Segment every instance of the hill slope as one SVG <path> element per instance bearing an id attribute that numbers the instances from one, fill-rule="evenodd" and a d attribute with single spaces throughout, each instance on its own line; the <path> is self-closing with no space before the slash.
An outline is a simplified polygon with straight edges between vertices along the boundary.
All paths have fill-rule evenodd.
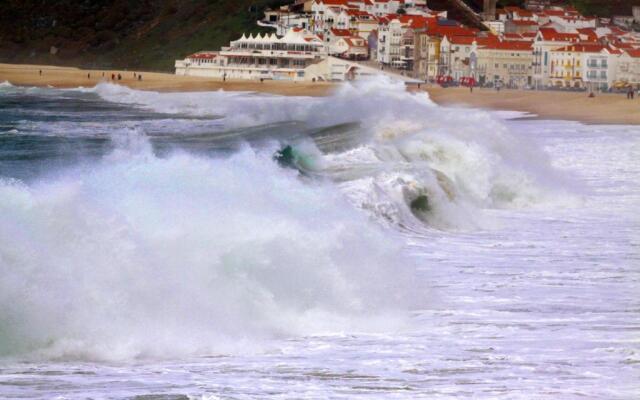
<path id="1" fill-rule="evenodd" d="M 171 70 L 175 59 L 201 49 L 217 49 L 242 33 L 260 31 L 255 22 L 265 7 L 289 2 L 281 0 L 192 0 L 188 1 L 172 0 L 5 0 L 0 15 L 0 62 L 40 63 L 92 67 L 124 67 L 134 69 Z"/>

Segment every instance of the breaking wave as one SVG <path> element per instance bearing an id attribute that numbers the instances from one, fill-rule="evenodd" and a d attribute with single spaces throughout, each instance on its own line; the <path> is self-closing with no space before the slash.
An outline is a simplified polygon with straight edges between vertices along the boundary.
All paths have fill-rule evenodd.
<path id="1" fill-rule="evenodd" d="M 79 167 L 46 181 L 28 185 L 10 180 L 0 181 L 0 268 L 0 354 L 30 353 L 50 358 L 125 359 L 229 351 L 245 338 L 252 344 L 258 339 L 387 326 L 402 311 L 413 294 L 398 242 L 354 210 L 334 186 L 301 182 L 293 171 L 283 170 L 273 163 L 271 156 L 246 148 L 228 158 L 208 159 L 182 153 L 163 158 L 156 158 L 146 137 L 133 130 L 117 134 L 117 149 L 97 165 Z"/>
<path id="2" fill-rule="evenodd" d="M 446 108 L 435 105 L 425 93 L 413 94 L 406 92 L 404 84 L 379 77 L 367 81 L 339 86 L 333 95 L 325 98 L 303 97 L 294 98 L 252 93 L 205 92 L 201 93 L 159 93 L 138 91 L 111 84 L 100 84 L 93 90 L 106 100 L 136 104 L 158 112 L 177 112 L 197 116 L 219 116 L 223 129 L 237 129 L 243 127 L 302 120 L 307 128 L 321 128 L 353 123 L 359 127 L 349 132 L 360 145 L 343 151 L 330 151 L 322 160 L 328 174 L 338 180 L 347 196 L 357 205 L 381 220 L 408 227 L 425 224 L 438 228 L 473 228 L 482 224 L 481 210 L 485 208 L 524 207 L 573 202 L 565 189 L 571 185 L 552 169 L 547 156 L 524 138 L 512 135 L 503 122 L 490 113 L 478 110 Z M 411 207 L 419 202 L 421 207 Z"/>
<path id="3" fill-rule="evenodd" d="M 106 83 L 76 92 L 93 93 L 108 101 L 134 105 L 154 112 L 216 119 L 216 134 L 244 128 L 297 122 L 310 138 L 293 143 L 313 174 L 311 179 L 302 178 L 297 170 L 282 168 L 271 157 L 281 145 L 276 139 L 255 148 L 247 145 L 227 156 L 200 156 L 176 150 L 160 158 L 141 128 L 99 126 L 111 136 L 115 149 L 100 161 L 78 165 L 31 183 L 0 179 L 0 346 L 0 354 L 34 354 L 53 358 L 127 359 L 224 351 L 244 337 L 251 344 L 257 339 L 356 329 L 390 327 L 418 296 L 396 230 L 469 229 L 484 225 L 482 211 L 488 208 L 538 206 L 567 200 L 561 186 L 566 184 L 549 165 L 546 155 L 522 138 L 512 135 L 501 121 L 483 111 L 439 108 L 424 94 L 407 94 L 403 85 L 381 78 L 342 87 L 327 98 L 273 96 L 253 93 L 160 93 L 140 91 Z M 70 133 L 63 122 L 40 128 L 76 137 L 83 135 L 83 127 Z"/>

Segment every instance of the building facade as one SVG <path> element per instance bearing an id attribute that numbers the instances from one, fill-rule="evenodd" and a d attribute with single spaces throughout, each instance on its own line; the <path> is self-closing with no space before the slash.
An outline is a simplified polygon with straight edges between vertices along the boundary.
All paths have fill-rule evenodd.
<path id="1" fill-rule="evenodd" d="M 258 80 L 262 79 L 285 80 L 312 80 L 322 78 L 307 73 L 307 68 L 324 60 L 327 56 L 327 48 L 319 38 L 302 29 L 291 29 L 285 36 L 279 37 L 274 34 L 268 35 L 247 36 L 243 34 L 241 38 L 231 42 L 229 47 L 224 47 L 218 52 L 201 52 L 175 62 L 176 75 L 203 76 L 226 79 Z"/>
<path id="2" fill-rule="evenodd" d="M 532 42 L 523 41 L 494 41 L 478 48 L 477 73 L 478 77 L 477 79 L 480 84 L 498 84 L 513 88 L 522 88 L 533 85 L 533 72 L 532 68 L 533 54 Z"/>

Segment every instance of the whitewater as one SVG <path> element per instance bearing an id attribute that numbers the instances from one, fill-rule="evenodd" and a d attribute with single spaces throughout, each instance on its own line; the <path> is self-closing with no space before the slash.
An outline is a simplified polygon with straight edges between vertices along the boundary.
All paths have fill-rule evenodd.
<path id="1" fill-rule="evenodd" d="M 633 126 L 584 125 L 576 122 L 529 119 L 520 114 L 436 106 L 425 94 L 408 94 L 401 84 L 379 78 L 344 86 L 327 98 L 291 97 L 236 92 L 164 93 L 138 91 L 111 84 L 68 90 L 17 87 L 0 84 L 0 397 L 50 399 L 352 399 L 356 398 L 433 399 L 635 399 L 640 392 L 640 128 Z M 290 164 L 274 157 L 288 146 L 293 150 Z"/>

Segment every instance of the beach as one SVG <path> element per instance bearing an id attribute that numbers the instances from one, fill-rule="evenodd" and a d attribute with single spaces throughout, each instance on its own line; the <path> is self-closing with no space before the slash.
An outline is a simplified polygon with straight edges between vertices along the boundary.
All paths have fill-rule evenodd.
<path id="1" fill-rule="evenodd" d="M 589 98 L 586 92 L 532 91 L 502 89 L 499 93 L 493 89 L 485 89 L 475 88 L 472 94 L 468 88 L 461 87 L 453 88 L 432 87 L 426 88 L 432 100 L 442 105 L 482 108 L 486 109 L 519 111 L 534 114 L 541 119 L 572 120 L 592 124 L 629 124 L 636 125 L 640 124 L 640 99 L 628 100 L 625 94 L 603 93 L 596 93 L 594 98 Z"/>
<path id="2" fill-rule="evenodd" d="M 166 73 L 113 70 L 86 70 L 69 67 L 30 65 L 0 64 L 0 82 L 7 81 L 14 85 L 23 86 L 50 87 L 61 88 L 92 87 L 101 82 L 111 82 L 130 87 L 134 89 L 167 92 L 196 91 L 213 91 L 217 90 L 234 91 L 250 91 L 293 96 L 319 96 L 328 95 L 336 85 L 323 82 L 308 83 L 302 82 L 296 83 L 267 80 L 263 82 L 256 81 L 226 80 L 211 78 L 184 76 Z M 122 80 L 111 80 L 112 73 L 116 77 L 120 73 Z M 142 79 L 138 80 L 134 73 L 142 75 Z"/>
<path id="3" fill-rule="evenodd" d="M 165 92 L 204 91 L 213 91 L 217 90 L 258 92 L 292 96 L 325 96 L 331 94 L 338 85 L 333 83 L 322 82 L 308 83 L 304 82 L 260 81 L 221 80 L 212 78 L 182 76 L 166 73 L 142 72 L 142 81 L 134 77 L 134 71 L 102 70 L 83 70 L 78 68 L 30 65 L 0 64 L 0 82 L 7 81 L 14 85 L 44 87 L 50 86 L 58 88 L 91 87 L 101 82 L 113 82 L 136 89 Z M 425 85 L 420 90 L 428 92 L 432 100 L 441 105 L 517 111 L 533 114 L 540 119 L 571 120 L 593 124 L 640 124 L 640 99 L 627 100 L 625 94 L 605 94 L 597 93 L 594 98 L 589 98 L 585 92 L 531 91 L 502 89 L 499 93 L 492 89 L 483 89 L 477 88 L 471 93 L 468 88 L 444 88 L 433 85 Z M 122 75 L 122 80 L 112 81 L 111 75 Z M 408 90 L 417 90 L 415 85 Z"/>

